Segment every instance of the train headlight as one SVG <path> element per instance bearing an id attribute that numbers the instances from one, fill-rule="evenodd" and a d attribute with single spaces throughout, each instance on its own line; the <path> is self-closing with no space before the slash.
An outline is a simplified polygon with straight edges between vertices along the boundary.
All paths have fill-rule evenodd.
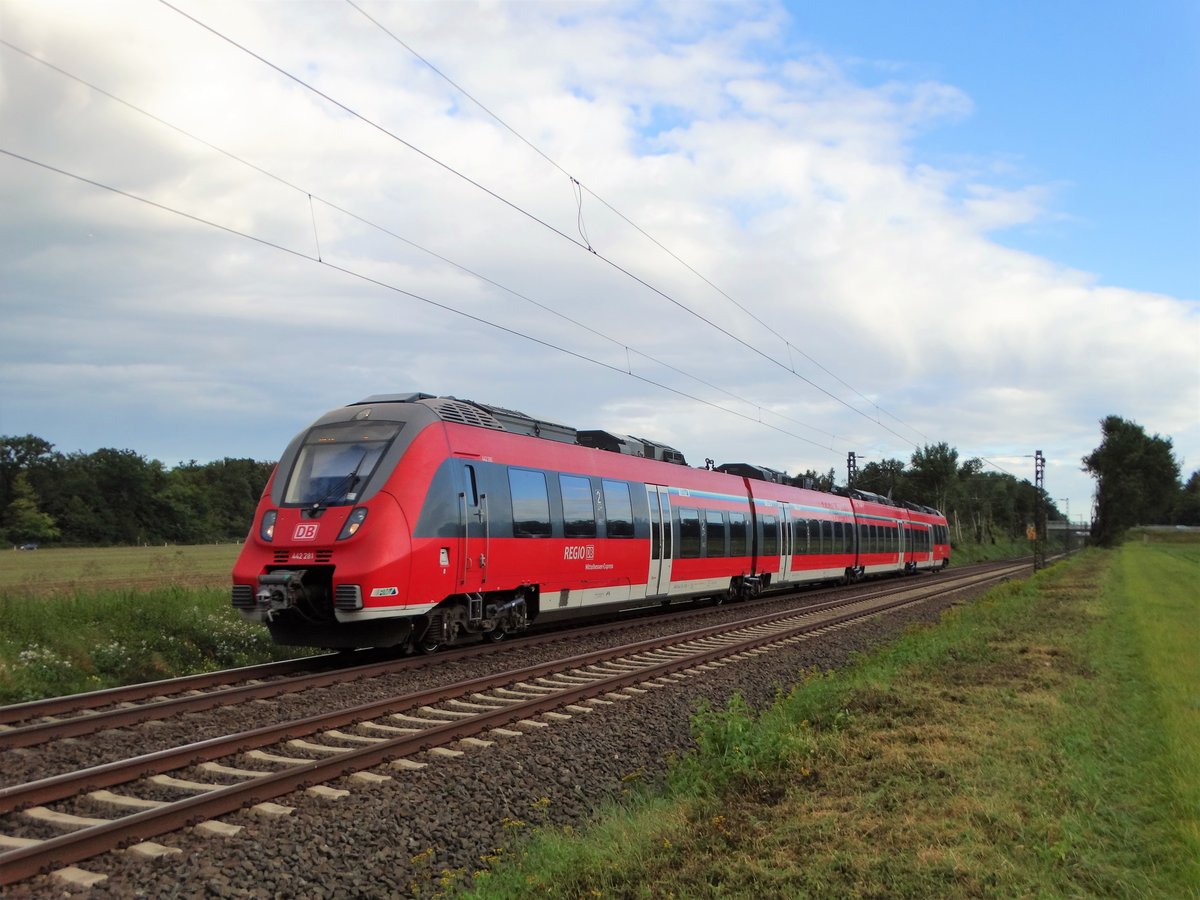
<path id="1" fill-rule="evenodd" d="M 352 536 L 358 531 L 366 517 L 368 510 L 364 507 L 357 507 L 351 513 L 337 538 L 339 541 L 344 540 Z"/>
<path id="2" fill-rule="evenodd" d="M 277 510 L 269 510 L 264 515 L 260 527 L 260 538 L 267 543 L 273 541 L 273 537 L 277 515 Z"/>

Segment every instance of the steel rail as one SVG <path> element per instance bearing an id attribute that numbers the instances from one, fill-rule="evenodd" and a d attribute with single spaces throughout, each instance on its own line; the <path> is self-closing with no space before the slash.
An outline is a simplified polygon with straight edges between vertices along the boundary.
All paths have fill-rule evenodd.
<path id="1" fill-rule="evenodd" d="M 805 622 L 768 634 L 701 650 L 690 655 L 650 665 L 543 696 L 506 705 L 489 712 L 427 728 L 417 734 L 383 740 L 366 748 L 345 750 L 332 759 L 310 761 L 245 783 L 221 788 L 156 809 L 148 810 L 0 854 L 0 886 L 32 876 L 52 866 L 72 863 L 106 851 L 178 829 L 310 786 L 471 736 L 554 709 L 592 699 L 613 691 L 774 644 L 787 643 L 800 636 L 919 603 L 977 584 L 1006 578 L 1011 572 L 1003 571 L 940 587 L 934 591 L 910 590 L 888 602 L 813 622 Z M 576 661 L 606 653 L 602 651 L 530 668 L 544 673 L 580 667 Z M 779 616 L 767 616 L 723 628 L 726 632 L 754 627 L 762 618 L 778 622 Z M 657 640 L 629 645 L 618 657 L 646 651 Z M 697 638 L 676 636 L 675 643 Z M 868 603 L 860 598 L 849 605 Z M 523 673 L 518 680 L 525 680 L 532 676 Z M 801 614 L 791 618 L 812 618 Z M 697 632 L 713 632 L 710 627 Z"/>
<path id="2" fill-rule="evenodd" d="M 320 654 L 311 657 L 265 663 L 242 667 L 97 690 L 0 706 L 0 724 L 8 724 L 40 717 L 91 709 L 111 704 L 134 701 L 191 690 L 203 689 L 242 680 L 286 675 L 320 666 L 333 664 L 340 654 Z"/>
<path id="3" fill-rule="evenodd" d="M 335 669 L 337 653 L 313 658 L 326 661 L 307 674 L 273 682 L 236 684 L 197 694 L 169 696 L 136 706 L 99 710 L 67 718 L 33 723 L 0 730 L 0 750 L 31 747 L 53 740 L 87 735 L 100 731 L 256 699 L 265 699 L 309 689 L 397 673 L 477 656 L 633 627 L 643 623 L 641 618 L 617 623 L 602 623 L 564 631 L 543 632 L 499 645 L 473 645 L 441 652 L 431 657 L 392 659 Z M 142 697 L 161 696 L 166 689 L 175 694 L 222 674 L 238 673 L 244 678 L 258 678 L 270 674 L 289 674 L 314 669 L 313 665 L 304 666 L 301 659 L 162 681 L 54 699 L 48 703 L 94 697 L 106 704 Z M 809 605 L 810 609 L 832 608 L 846 601 L 842 598 Z M 761 599 L 763 605 L 798 596 L 798 591 Z M 677 621 L 705 615 L 709 609 L 678 617 Z M 40 701 L 18 705 L 31 710 Z M 280 666 L 291 666 L 291 672 L 275 671 Z M 884 596 L 891 590 L 885 589 L 869 596 Z M 210 681 L 209 686 L 227 684 L 227 681 Z M 40 715 L 51 714 L 42 708 Z"/>
<path id="4" fill-rule="evenodd" d="M 231 684 L 244 680 L 288 675 L 321 666 L 343 666 L 348 657 L 369 656 L 381 652 L 377 649 L 324 654 L 152 681 L 0 706 L 0 725 L 73 712 L 94 710 L 101 706 L 134 701 Z M 623 611 L 621 620 L 607 622 L 611 629 L 640 622 L 639 612 L 654 614 L 660 607 L 649 605 L 640 610 L 634 609 Z M 797 586 L 797 590 L 760 598 L 756 603 L 777 601 L 813 587 L 812 583 Z M 582 632 L 571 629 L 552 632 L 561 637 L 587 633 L 601 626 L 584 624 Z M 498 651 L 519 645 L 526 639 L 520 638 L 506 642 Z M 990 564 L 977 564 L 971 567 L 955 570 L 963 572 Z M 420 665 L 420 659 L 403 661 L 415 666 Z"/>
<path id="5" fill-rule="evenodd" d="M 577 668 L 727 633 L 734 630 L 759 626 L 790 618 L 809 616 L 895 594 L 889 591 L 802 608 L 770 613 L 730 623 L 713 625 L 536 664 L 445 686 L 436 687 L 336 711 L 265 726 L 238 734 L 209 739 L 17 785 L 0 787 L 0 814 L 43 803 L 208 761 L 326 729 L 338 727 L 398 710 L 416 707 L 518 681 L 541 677 L 564 668 Z M 943 585 L 946 590 L 964 589 L 989 576 L 974 574 Z"/>
<path id="6" fill-rule="evenodd" d="M 240 681 L 288 675 L 317 667 L 344 666 L 348 659 L 380 653 L 377 649 L 324 654 L 146 682 L 0 706 L 0 726 L 37 718 L 81 711 L 88 715 L 101 706 L 172 695 L 188 691 L 235 684 Z M 661 608 L 649 605 L 643 608 L 623 611 L 621 620 L 609 620 L 606 626 L 584 624 L 581 629 L 564 629 L 512 640 L 493 650 L 502 651 L 548 633 L 564 637 L 585 635 L 601 627 L 617 629 L 641 622 L 641 611 L 651 616 Z M 767 603 L 784 599 L 816 586 L 810 583 L 797 586 L 796 590 L 765 597 L 753 602 Z M 994 564 L 984 563 L 957 570 L 963 573 Z M 407 663 L 404 667 L 421 665 L 420 659 L 397 661 Z M 444 651 L 439 658 L 447 658 Z"/>

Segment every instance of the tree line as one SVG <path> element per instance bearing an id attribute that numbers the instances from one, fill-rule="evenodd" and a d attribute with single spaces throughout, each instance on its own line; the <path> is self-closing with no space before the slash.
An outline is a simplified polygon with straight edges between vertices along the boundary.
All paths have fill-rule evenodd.
<path id="1" fill-rule="evenodd" d="M 193 461 L 170 468 L 130 450 L 105 448 L 92 452 L 60 453 L 48 442 L 31 434 L 20 437 L 0 436 L 0 532 L 9 544 L 44 543 L 91 546 L 166 543 L 199 543 L 243 539 L 251 524 L 257 503 L 275 463 L 229 458 L 203 464 Z"/>
<path id="2" fill-rule="evenodd" d="M 196 543 L 244 539 L 274 462 L 229 458 L 203 464 L 193 461 L 170 468 L 130 450 L 104 449 L 63 454 L 38 436 L 0 437 L 0 533 L 9 544 L 60 543 L 71 546 L 152 543 Z M 944 442 L 920 447 L 907 462 L 893 458 L 864 464 L 851 487 L 901 501 L 935 506 L 947 515 L 955 544 L 1021 540 L 1037 519 L 1039 496 L 1034 484 L 1004 472 L 988 471 L 980 458 L 960 460 L 958 452 Z M 1180 481 L 1181 465 L 1173 453 L 1171 439 L 1145 433 L 1143 427 L 1116 415 L 1101 421 L 1102 442 L 1081 464 L 1097 479 L 1094 537 L 1103 544 L 1115 543 L 1128 527 L 1139 524 L 1200 525 L 1200 471 L 1194 472 L 1185 484 Z M 1051 497 L 1042 491 L 1043 512 L 1048 520 L 1064 519 Z M 818 489 L 831 490 L 836 474 L 806 473 Z"/>
<path id="3" fill-rule="evenodd" d="M 953 544 L 971 543 L 981 544 L 1024 539 L 1037 523 L 1039 492 L 1031 482 L 1001 471 L 987 471 L 985 463 L 976 457 L 961 461 L 957 450 L 942 442 L 917 448 L 907 464 L 899 459 L 872 460 L 863 466 L 851 487 L 902 501 L 935 507 L 947 515 Z M 1065 519 L 1045 490 L 1041 492 L 1042 514 L 1048 521 Z"/>
<path id="4" fill-rule="evenodd" d="M 852 486 L 901 500 L 935 505 L 947 515 L 955 541 L 982 544 L 1002 538 L 1019 539 L 1036 520 L 1038 496 L 1034 484 L 1002 472 L 986 471 L 982 460 L 975 458 L 960 463 L 957 452 L 944 443 L 926 446 L 914 452 L 909 465 L 894 459 L 868 463 Z M 1126 530 L 1137 525 L 1175 525 L 1200 526 L 1200 470 L 1193 472 L 1185 483 L 1181 479 L 1182 467 L 1169 437 L 1150 435 L 1137 423 L 1112 414 L 1101 421 L 1101 445 L 1081 460 L 1082 468 L 1096 479 L 1094 518 L 1089 525 L 1093 540 L 1108 547 L 1120 541 Z M 1065 519 L 1051 497 L 1042 492 L 1046 520 Z"/>
<path id="5" fill-rule="evenodd" d="M 1038 491 L 1031 482 L 1000 471 L 987 471 L 985 463 L 976 457 L 961 462 L 957 451 L 944 442 L 918 448 L 907 463 L 899 458 L 867 462 L 850 487 L 902 501 L 935 506 L 948 516 L 953 542 L 982 544 L 1023 538 L 1038 519 Z M 1200 526 L 1200 470 L 1194 471 L 1185 483 L 1181 479 L 1182 467 L 1169 437 L 1147 434 L 1141 425 L 1113 414 L 1100 422 L 1102 443 L 1082 461 L 1082 468 L 1096 479 L 1094 518 L 1089 524 L 1093 540 L 1108 547 L 1118 542 L 1129 528 L 1138 525 L 1173 525 Z M 1066 519 L 1046 491 L 1042 491 L 1043 515 L 1050 521 Z M 835 480 L 833 471 L 821 476 L 808 473 L 822 489 L 828 490 Z"/>

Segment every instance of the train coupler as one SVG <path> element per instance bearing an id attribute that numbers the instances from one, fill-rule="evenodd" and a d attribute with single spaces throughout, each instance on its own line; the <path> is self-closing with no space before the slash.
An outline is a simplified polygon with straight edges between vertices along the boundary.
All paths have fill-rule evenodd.
<path id="1" fill-rule="evenodd" d="M 256 606 L 260 609 L 265 610 L 268 622 L 279 612 L 294 606 L 304 595 L 303 579 L 306 574 L 304 570 L 277 570 L 258 576 L 259 589 L 255 596 Z"/>

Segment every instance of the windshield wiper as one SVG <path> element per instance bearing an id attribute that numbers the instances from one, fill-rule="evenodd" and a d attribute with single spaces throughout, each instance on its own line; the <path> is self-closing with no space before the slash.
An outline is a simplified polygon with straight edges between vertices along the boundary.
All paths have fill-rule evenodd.
<path id="1" fill-rule="evenodd" d="M 339 494 L 347 492 L 355 486 L 359 479 L 359 472 L 368 455 L 367 448 L 360 448 L 361 456 L 351 472 L 339 479 L 329 491 L 309 508 L 315 512 L 327 504 L 330 499 Z"/>

